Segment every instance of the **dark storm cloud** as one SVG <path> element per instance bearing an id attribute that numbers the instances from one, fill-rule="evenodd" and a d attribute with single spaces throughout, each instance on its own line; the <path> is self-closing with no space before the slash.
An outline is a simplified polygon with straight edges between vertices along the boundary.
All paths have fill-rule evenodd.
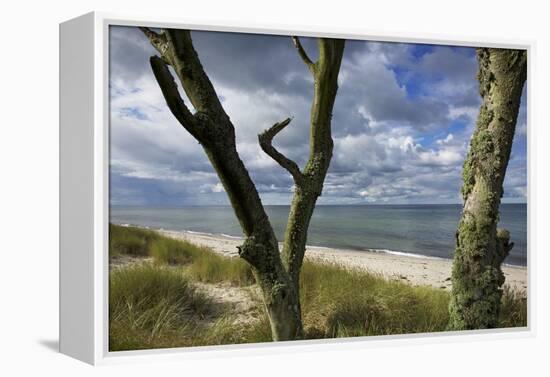
<path id="1" fill-rule="evenodd" d="M 226 86 L 235 87 L 248 91 L 274 91 L 280 93 L 291 93 L 305 96 L 312 93 L 312 88 L 307 79 L 309 74 L 305 66 L 297 55 L 290 38 L 291 37 L 235 33 L 193 32 L 192 35 L 195 46 L 206 70 L 212 79 Z M 313 41 L 308 38 L 301 38 L 306 47 L 315 47 Z M 220 56 L 224 57 L 220 61 Z"/>
<path id="2" fill-rule="evenodd" d="M 110 41 L 109 45 L 110 65 L 110 80 L 119 79 L 130 83 L 135 81 L 144 75 L 150 74 L 150 67 L 148 58 L 157 52 L 145 39 L 139 29 L 132 27 L 111 26 L 109 35 Z"/>
<path id="3" fill-rule="evenodd" d="M 273 91 L 284 93 L 311 95 L 312 91 L 311 82 L 307 79 L 309 74 L 305 66 L 299 58 L 292 44 L 290 37 L 252 34 L 192 31 L 192 36 L 194 44 L 203 65 L 211 80 L 230 87 L 237 87 L 242 90 L 253 91 Z M 159 54 L 151 46 L 139 30 L 133 27 L 112 27 L 111 32 L 110 43 L 111 65 L 111 78 L 116 77 L 128 81 L 135 80 L 146 74 L 150 74 L 149 56 Z M 316 49 L 314 40 L 310 38 L 302 38 L 303 45 L 314 53 L 310 55 L 314 58 Z"/>
<path id="4" fill-rule="evenodd" d="M 320 204 L 380 202 L 459 202 L 461 168 L 480 104 L 475 73 L 477 65 L 473 49 L 391 43 L 347 41 L 333 116 L 334 153 Z M 110 34 L 111 100 L 111 203 L 116 204 L 152 205 L 227 204 L 227 196 L 201 147 L 175 120 L 168 110 L 149 67 L 148 59 L 155 51 L 137 28 L 113 27 Z M 274 140 L 275 147 L 303 167 L 308 158 L 309 114 L 313 91 L 312 77 L 297 54 L 289 37 L 232 33 L 192 32 L 194 43 L 203 64 L 236 128 L 238 150 L 266 204 L 288 204 L 294 185 L 289 174 L 260 150 L 256 134 L 291 115 L 294 120 Z M 505 198 L 523 200 L 526 190 L 526 109 L 524 97 L 518 121 L 518 130 L 505 183 Z M 302 42 L 312 59 L 316 59 L 316 40 L 302 37 Z"/>

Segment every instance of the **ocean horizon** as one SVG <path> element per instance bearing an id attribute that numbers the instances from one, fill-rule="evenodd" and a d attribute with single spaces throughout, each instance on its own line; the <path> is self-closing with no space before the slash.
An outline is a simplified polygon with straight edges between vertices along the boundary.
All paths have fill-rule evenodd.
<path id="1" fill-rule="evenodd" d="M 317 205 L 310 225 L 307 244 L 311 246 L 362 251 L 372 251 L 420 257 L 452 259 L 454 250 L 455 234 L 462 208 L 461 204 L 363 204 L 359 205 Z M 231 207 L 218 205 L 166 207 L 124 206 L 111 205 L 110 210 L 110 222 L 165 230 L 194 232 L 236 238 L 244 237 Z M 514 247 L 504 263 L 511 265 L 527 266 L 527 205 L 523 203 L 502 203 L 500 209 L 500 219 L 499 226 L 509 230 Z M 277 238 L 282 241 L 290 205 L 265 205 L 266 210 L 274 228 Z"/>

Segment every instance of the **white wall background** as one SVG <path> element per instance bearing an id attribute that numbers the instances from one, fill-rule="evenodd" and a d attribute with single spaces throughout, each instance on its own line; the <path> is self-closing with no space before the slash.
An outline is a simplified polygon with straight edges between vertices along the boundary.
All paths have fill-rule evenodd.
<path id="1" fill-rule="evenodd" d="M 550 348 L 549 311 L 549 258 L 545 236 L 549 222 L 544 215 L 548 209 L 548 185 L 549 139 L 548 120 L 542 116 L 547 108 L 550 59 L 548 12 L 542 1 L 395 1 L 388 0 L 372 2 L 346 0 L 302 2 L 296 0 L 256 1 L 235 0 L 227 1 L 112 0 L 44 1 L 3 1 L 1 8 L 1 67 L 0 156 L 2 176 L 0 187 L 0 290 L 0 374 L 5 376 L 18 375 L 101 375 L 164 376 L 169 374 L 190 376 L 261 375 L 347 376 L 364 375 L 462 376 L 466 373 L 504 376 L 543 375 L 550 371 L 548 352 Z M 192 17 L 204 22 L 220 20 L 265 22 L 294 25 L 344 26 L 380 32 L 414 32 L 450 38 L 506 37 L 536 40 L 538 46 L 533 57 L 537 65 L 533 76 L 531 102 L 536 110 L 532 116 L 535 169 L 536 196 L 530 197 L 537 216 L 533 225 L 533 250 L 537 253 L 535 307 L 537 320 L 535 337 L 476 341 L 460 341 L 442 344 L 433 340 L 416 345 L 384 345 L 349 351 L 300 353 L 257 357 L 246 357 L 93 368 L 54 352 L 57 346 L 58 318 L 58 23 L 92 10 L 100 10 L 143 15 Z"/>

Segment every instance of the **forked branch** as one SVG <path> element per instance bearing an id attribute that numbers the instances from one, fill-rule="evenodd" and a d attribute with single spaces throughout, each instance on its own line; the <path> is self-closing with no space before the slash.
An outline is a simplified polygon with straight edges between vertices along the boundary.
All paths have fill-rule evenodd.
<path id="1" fill-rule="evenodd" d="M 275 124 L 270 128 L 258 135 L 259 142 L 262 150 L 277 162 L 281 166 L 287 170 L 292 176 L 297 185 L 301 184 L 303 177 L 298 165 L 278 151 L 272 144 L 273 138 L 291 122 L 292 118 L 288 118 L 283 121 Z"/>
<path id="2" fill-rule="evenodd" d="M 292 41 L 294 45 L 297 50 L 299 55 L 313 75 L 315 72 L 315 63 L 310 59 L 297 36 L 292 36 Z"/>
<path id="3" fill-rule="evenodd" d="M 146 27 L 138 27 L 145 35 L 149 40 L 152 46 L 160 53 L 162 58 L 166 59 L 165 55 L 168 49 L 167 39 L 164 33 L 157 33 L 150 29 Z"/>
<path id="4" fill-rule="evenodd" d="M 278 242 L 258 192 L 237 150 L 234 125 L 225 111 L 193 45 L 190 30 L 164 29 L 160 35 L 145 29 L 143 31 L 156 48 L 165 38 L 167 47 L 166 52 L 159 51 L 161 56 L 151 57 L 150 62 L 154 73 L 170 110 L 178 120 L 201 144 L 207 156 L 224 187 L 246 239 L 241 248 L 239 255 L 250 264 L 262 293 L 274 340 L 289 340 L 303 337 L 298 290 L 283 265 L 279 250 Z M 194 116 L 183 102 L 174 79 L 176 75 L 187 97 L 196 111 Z M 278 125 L 263 138 L 268 151 L 272 137 L 284 126 Z M 297 173 L 299 168 L 288 165 Z M 173 78 L 169 66 L 173 68 L 175 74 Z"/>
<path id="5" fill-rule="evenodd" d="M 171 112 L 182 125 L 186 129 L 195 137 L 198 138 L 198 134 L 197 121 L 185 104 L 181 97 L 173 77 L 167 65 L 164 60 L 157 56 L 152 56 L 150 59 L 150 63 L 155 77 L 160 87 L 167 104 Z"/>

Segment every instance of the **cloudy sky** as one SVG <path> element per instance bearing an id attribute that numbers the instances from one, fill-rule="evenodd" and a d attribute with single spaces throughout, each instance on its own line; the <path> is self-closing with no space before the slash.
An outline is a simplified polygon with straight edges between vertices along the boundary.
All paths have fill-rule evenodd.
<path id="1" fill-rule="evenodd" d="M 363 204 L 460 203 L 461 169 L 480 103 L 476 78 L 477 66 L 474 49 L 427 45 L 347 41 L 343 59 L 332 124 L 335 151 L 319 204 Z M 111 120 L 110 177 L 112 205 L 171 206 L 228 204 L 225 192 L 200 146 L 173 117 L 167 107 L 151 71 L 148 60 L 156 52 L 138 29 L 130 27 L 110 27 L 110 68 Z M 236 129 L 238 150 L 254 181 L 265 204 L 288 204 L 292 193 L 292 180 L 289 174 L 261 151 L 257 141 L 257 133 L 292 115 L 295 119 L 273 141 L 279 150 L 303 166 L 308 156 L 308 121 L 313 89 L 311 76 L 297 54 L 289 37 L 207 32 L 192 32 L 195 48 Z M 524 90 L 515 139 L 505 182 L 504 202 L 526 202 L 526 96 Z M 316 56 L 315 39 L 302 38 L 302 42 L 313 60 Z"/>

